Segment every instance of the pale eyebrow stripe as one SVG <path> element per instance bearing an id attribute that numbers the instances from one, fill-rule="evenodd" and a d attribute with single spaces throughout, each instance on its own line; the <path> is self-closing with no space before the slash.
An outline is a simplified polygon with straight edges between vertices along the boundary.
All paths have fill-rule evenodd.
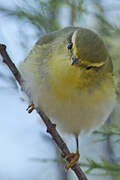
<path id="1" fill-rule="evenodd" d="M 104 62 L 92 62 L 94 63 L 83 60 L 80 60 L 80 64 L 81 64 L 94 67 L 100 67 L 106 63 Z"/>

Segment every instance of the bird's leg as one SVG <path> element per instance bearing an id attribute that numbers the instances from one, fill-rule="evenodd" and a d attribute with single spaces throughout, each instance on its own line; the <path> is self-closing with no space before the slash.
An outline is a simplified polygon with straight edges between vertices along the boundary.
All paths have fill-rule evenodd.
<path id="1" fill-rule="evenodd" d="M 32 113 L 32 112 L 35 108 L 34 109 L 34 104 L 30 104 L 26 110 L 29 112 L 27 113 Z"/>
<path id="2" fill-rule="evenodd" d="M 72 153 L 68 154 L 65 158 L 67 160 L 70 158 L 72 158 L 70 162 L 66 164 L 65 168 L 68 172 L 69 168 L 70 168 L 77 164 L 78 161 L 80 156 L 79 152 L 79 148 L 78 135 L 76 135 L 76 153 Z"/>

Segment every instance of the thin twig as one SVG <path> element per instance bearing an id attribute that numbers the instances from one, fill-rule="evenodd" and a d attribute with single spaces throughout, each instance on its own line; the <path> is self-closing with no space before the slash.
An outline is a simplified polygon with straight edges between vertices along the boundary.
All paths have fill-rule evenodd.
<path id="1" fill-rule="evenodd" d="M 22 85 L 22 83 L 21 76 L 15 65 L 11 60 L 6 51 L 6 46 L 2 44 L 0 44 L 0 54 L 1 54 L 3 58 L 3 62 L 7 65 L 13 74 L 15 78 L 20 85 L 21 87 Z"/>
<path id="2" fill-rule="evenodd" d="M 44 122 L 47 128 L 47 132 L 51 135 L 53 139 L 61 151 L 62 158 L 63 157 L 64 157 L 70 153 L 70 152 L 67 146 L 61 137 L 56 129 L 56 125 L 51 122 L 49 118 L 45 115 L 45 113 L 40 110 L 41 109 L 36 108 L 37 113 L 38 113 Z M 19 72 L 15 65 L 10 58 L 6 51 L 6 46 L 2 44 L 0 44 L 0 54 L 1 54 L 3 58 L 3 62 L 7 65 L 13 74 L 15 78 L 21 87 L 22 87 L 23 84 L 20 73 Z M 76 165 L 71 168 L 75 173 L 79 180 L 88 180 L 86 176 L 83 172 L 79 166 L 80 165 Z M 68 161 L 69 163 L 71 159 L 69 159 Z"/>

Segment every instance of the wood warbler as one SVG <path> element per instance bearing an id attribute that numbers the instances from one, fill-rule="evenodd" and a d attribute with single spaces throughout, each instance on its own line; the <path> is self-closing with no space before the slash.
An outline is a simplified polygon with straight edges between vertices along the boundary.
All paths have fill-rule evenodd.
<path id="1" fill-rule="evenodd" d="M 103 42 L 99 36 L 95 33 L 88 29 L 76 27 L 68 27 L 58 31 L 56 31 L 43 36 L 42 36 L 28 56 L 25 61 L 21 62 L 19 67 L 24 83 L 24 90 L 28 95 L 30 99 L 30 103 L 33 103 L 35 107 L 39 108 L 50 118 L 56 121 L 62 128 L 66 132 L 71 133 L 75 135 L 76 139 L 77 148 L 76 153 L 72 153 L 66 158 L 73 157 L 70 163 L 66 165 L 66 170 L 76 164 L 77 160 L 79 159 L 78 140 L 78 136 L 80 132 L 86 133 L 93 130 L 101 125 L 107 119 L 111 112 L 113 108 L 115 100 L 115 92 L 113 76 L 113 67 L 111 59 Z M 32 111 L 33 107 L 29 110 Z"/>

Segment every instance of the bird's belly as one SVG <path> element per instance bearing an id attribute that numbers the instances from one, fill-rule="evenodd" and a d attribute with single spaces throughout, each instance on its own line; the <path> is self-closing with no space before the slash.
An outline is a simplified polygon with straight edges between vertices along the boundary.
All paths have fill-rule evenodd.
<path id="1" fill-rule="evenodd" d="M 76 92 L 71 93 L 62 99 L 62 98 L 55 96 L 55 93 L 53 93 L 49 90 L 50 91 L 45 91 L 41 93 L 41 97 L 39 101 L 42 103 L 38 106 L 41 106 L 43 110 L 50 118 L 54 119 L 63 130 L 70 133 L 78 133 L 83 132 L 85 133 L 94 129 L 98 127 L 107 119 L 113 108 L 114 102 L 114 92 L 112 88 L 108 89 L 110 88 L 107 87 L 106 91 L 101 89 L 94 91 L 96 92 L 91 94 L 87 93 L 80 93 Z"/>
<path id="2" fill-rule="evenodd" d="M 96 106 L 93 106 L 89 104 L 88 105 L 83 103 L 78 104 L 66 104 L 63 106 L 59 107 L 59 110 L 56 111 L 54 118 L 55 119 L 60 122 L 60 124 L 65 131 L 72 133 L 78 133 L 82 132 L 85 133 L 97 128 L 107 119 L 113 108 L 113 102 L 112 100 L 108 100 L 101 103 L 96 104 Z"/>
<path id="3" fill-rule="evenodd" d="M 25 91 L 33 98 L 31 98 L 34 105 L 41 108 L 48 116 L 50 118 L 56 121 L 56 123 L 60 125 L 65 132 L 76 133 L 80 133 L 82 130 L 84 133 L 92 130 L 100 126 L 108 117 L 112 110 L 114 105 L 115 97 L 114 86 L 112 77 L 105 80 L 101 86 L 97 88 L 95 86 L 90 92 L 87 84 L 85 89 L 81 88 L 83 87 L 77 86 L 79 83 L 79 79 L 80 73 L 76 74 L 73 70 L 73 74 L 69 77 L 69 76 L 62 77 L 62 71 L 59 76 L 59 82 L 55 75 L 51 79 L 55 80 L 51 82 L 48 75 L 44 76 L 35 73 L 37 68 L 35 63 L 30 72 L 33 71 L 33 74 L 26 72 L 24 66 L 29 69 L 29 63 L 21 63 L 21 70 L 25 77 Z M 75 89 L 79 88 L 79 90 Z"/>

